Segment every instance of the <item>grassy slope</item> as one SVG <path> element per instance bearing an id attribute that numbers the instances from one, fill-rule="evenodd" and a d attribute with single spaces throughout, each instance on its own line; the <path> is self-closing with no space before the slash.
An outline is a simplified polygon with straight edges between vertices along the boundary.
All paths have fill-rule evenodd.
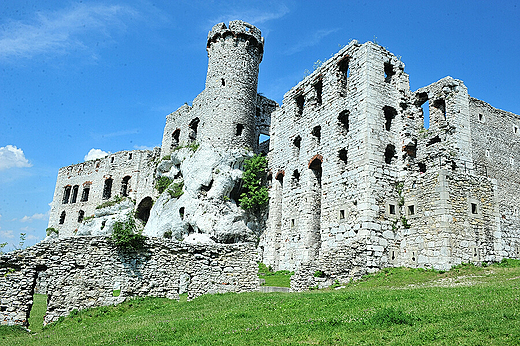
<path id="1" fill-rule="evenodd" d="M 520 267 L 507 267 L 493 266 L 485 268 L 463 266 L 445 273 L 399 268 L 385 270 L 360 282 L 353 283 L 342 289 L 287 294 L 279 293 L 262 294 L 258 293 L 207 295 L 188 302 L 179 302 L 156 298 L 135 299 L 115 307 L 105 307 L 80 312 L 35 334 L 23 333 L 0 327 L 0 345 L 239 345 L 294 345 L 309 344 L 332 345 L 424 344 L 443 345 L 459 344 L 466 345 L 520 345 Z"/>

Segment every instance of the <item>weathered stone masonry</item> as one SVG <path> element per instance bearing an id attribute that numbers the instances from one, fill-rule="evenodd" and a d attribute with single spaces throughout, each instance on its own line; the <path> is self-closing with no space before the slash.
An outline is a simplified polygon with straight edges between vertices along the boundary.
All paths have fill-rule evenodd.
<path id="1" fill-rule="evenodd" d="M 34 291 L 38 276 L 44 274 L 46 278 L 46 291 L 48 302 L 45 324 L 56 321 L 60 316 L 66 316 L 74 309 L 82 309 L 119 303 L 130 297 L 139 296 L 151 296 L 178 299 L 180 294 L 187 293 L 189 300 L 206 293 L 219 293 L 253 291 L 258 289 L 257 264 L 258 257 L 254 244 L 214 245 L 192 245 L 171 240 L 154 238 L 146 240 L 146 248 L 138 252 L 120 252 L 107 237 L 75 237 L 41 243 L 22 251 L 13 252 L 0 257 L 0 324 L 19 324 L 27 326 Z M 119 289 L 121 294 L 115 298 L 113 293 Z"/>

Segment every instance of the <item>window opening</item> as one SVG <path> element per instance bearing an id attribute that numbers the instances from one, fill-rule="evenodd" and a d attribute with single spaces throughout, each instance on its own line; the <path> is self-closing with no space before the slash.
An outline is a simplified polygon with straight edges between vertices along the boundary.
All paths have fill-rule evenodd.
<path id="1" fill-rule="evenodd" d="M 221 80 L 222 87 L 223 86 L 225 86 L 225 81 L 223 77 Z"/>
<path id="2" fill-rule="evenodd" d="M 416 149 L 416 143 L 414 142 L 415 143 L 411 143 L 405 146 L 403 150 L 404 150 L 409 157 L 413 158 L 417 157 L 416 156 L 417 147 Z"/>
<path id="3" fill-rule="evenodd" d="M 243 124 L 237 124 L 236 127 L 236 136 L 241 136 L 243 132 L 244 126 Z"/>
<path id="4" fill-rule="evenodd" d="M 471 203 L 471 213 L 474 214 L 478 214 L 478 210 L 477 205 L 476 203 Z"/>
<path id="5" fill-rule="evenodd" d="M 415 105 L 420 106 L 422 109 L 423 125 L 425 129 L 429 129 L 430 119 L 429 105 L 428 94 L 425 92 L 416 95 L 416 98 Z"/>
<path id="6" fill-rule="evenodd" d="M 305 101 L 304 95 L 303 94 L 299 94 L 295 99 L 297 107 L 297 115 L 300 116 L 303 114 L 304 105 Z"/>
<path id="7" fill-rule="evenodd" d="M 518 134 L 518 126 L 514 125 L 513 128 L 513 132 L 516 134 Z"/>
<path id="8" fill-rule="evenodd" d="M 121 196 L 125 197 L 128 196 L 129 189 L 128 188 L 129 184 L 130 176 L 125 176 L 122 181 L 121 190 Z"/>
<path id="9" fill-rule="evenodd" d="M 128 159 L 131 160 L 132 158 L 132 153 L 129 153 Z"/>
<path id="10" fill-rule="evenodd" d="M 346 149 L 341 149 L 340 151 L 339 149 L 338 155 L 339 159 L 345 163 L 346 165 L 347 163 L 348 158 L 347 151 Z"/>
<path id="11" fill-rule="evenodd" d="M 343 110 L 338 116 L 338 120 L 340 124 L 347 133 L 349 130 L 349 118 L 350 112 L 347 110 Z"/>
<path id="12" fill-rule="evenodd" d="M 387 62 L 383 64 L 385 65 L 384 66 L 385 82 L 390 83 L 391 83 L 392 79 L 392 76 L 395 75 L 394 69 L 393 65 L 389 62 Z"/>
<path id="13" fill-rule="evenodd" d="M 409 205 L 408 208 L 408 215 L 414 215 L 415 213 L 415 206 L 413 205 Z"/>
<path id="14" fill-rule="evenodd" d="M 197 136 L 198 126 L 200 121 L 199 117 L 195 118 L 189 123 L 190 134 L 189 132 L 189 139 L 193 141 L 196 140 Z"/>
<path id="15" fill-rule="evenodd" d="M 114 163 L 114 157 L 111 157 L 111 163 Z"/>
<path id="16" fill-rule="evenodd" d="M 292 181 L 293 185 L 297 185 L 299 184 L 300 174 L 298 171 L 299 170 L 294 170 L 292 177 Z"/>
<path id="17" fill-rule="evenodd" d="M 294 146 L 298 149 L 300 149 L 301 145 L 301 138 L 299 135 L 295 137 L 293 141 Z"/>
<path id="18" fill-rule="evenodd" d="M 260 117 L 261 115 L 261 111 L 260 107 L 256 107 L 256 117 Z"/>
<path id="19" fill-rule="evenodd" d="M 322 97 L 323 83 L 321 78 L 318 82 L 313 85 L 314 88 L 316 93 L 316 99 L 318 104 L 321 104 L 322 102 Z"/>
<path id="20" fill-rule="evenodd" d="M 81 223 L 83 221 L 85 212 L 82 210 L 80 210 L 78 214 L 78 223 Z"/>
<path id="21" fill-rule="evenodd" d="M 345 219 L 345 210 L 339 210 L 339 219 L 341 220 Z"/>
<path id="22" fill-rule="evenodd" d="M 180 134 L 181 130 L 180 129 L 176 129 L 172 134 L 172 142 L 171 147 L 172 149 L 178 146 L 179 146 L 179 142 Z"/>
<path id="23" fill-rule="evenodd" d="M 484 122 L 485 121 L 484 118 L 483 114 L 478 113 L 480 114 L 478 114 L 478 119 L 480 122 Z"/>
<path id="24" fill-rule="evenodd" d="M 320 188 L 321 188 L 322 167 L 322 161 L 318 158 L 316 158 L 310 163 L 309 168 L 312 170 L 316 177 Z"/>
<path id="25" fill-rule="evenodd" d="M 438 99 L 433 102 L 433 105 L 436 109 L 436 113 L 440 113 L 443 117 L 445 121 L 446 119 L 446 109 L 445 100 L 443 99 Z"/>
<path id="26" fill-rule="evenodd" d="M 279 181 L 281 186 L 283 187 L 283 182 L 284 174 L 281 172 L 279 172 L 276 176 L 276 180 Z"/>
<path id="27" fill-rule="evenodd" d="M 112 178 L 109 178 L 104 181 L 103 197 L 101 198 L 106 199 L 110 199 L 113 180 Z"/>
<path id="28" fill-rule="evenodd" d="M 182 221 L 184 219 L 185 211 L 185 207 L 181 207 L 179 210 L 179 215 Z"/>
<path id="29" fill-rule="evenodd" d="M 146 224 L 149 218 L 151 209 L 153 204 L 153 201 L 151 197 L 145 197 L 139 204 L 136 210 L 136 212 L 135 216 L 141 220 Z"/>
<path id="30" fill-rule="evenodd" d="M 81 202 L 83 202 L 88 201 L 90 188 L 90 184 L 89 186 L 85 186 L 83 189 L 81 200 Z"/>
<path id="31" fill-rule="evenodd" d="M 395 146 L 391 144 L 388 144 L 385 150 L 385 161 L 387 164 L 391 164 L 393 159 L 395 156 L 396 155 Z"/>
<path id="32" fill-rule="evenodd" d="M 394 215 L 396 214 L 396 206 L 393 204 L 389 204 L 389 214 Z"/>
<path id="33" fill-rule="evenodd" d="M 66 217 L 66 213 L 67 212 L 63 211 L 60 216 L 59 224 L 64 224 L 65 218 Z"/>
<path id="34" fill-rule="evenodd" d="M 320 127 L 319 125 L 314 127 L 311 133 L 316 139 L 318 144 L 320 143 L 321 137 L 321 125 Z"/>
<path id="35" fill-rule="evenodd" d="M 418 162 L 419 170 L 421 173 L 425 173 L 426 171 L 426 164 L 421 162 L 419 164 Z"/>
<path id="36" fill-rule="evenodd" d="M 347 92 L 347 85 L 349 74 L 349 57 L 346 57 L 339 61 L 338 66 L 339 75 L 340 93 L 341 96 L 345 96 Z"/>
<path id="37" fill-rule="evenodd" d="M 71 186 L 66 186 L 64 189 L 64 194 L 62 202 L 62 204 L 67 204 L 69 201 L 70 196 L 71 192 Z"/>
<path id="38" fill-rule="evenodd" d="M 485 154 L 485 156 L 489 158 L 490 157 L 490 153 L 489 149 L 486 149 Z"/>
<path id="39" fill-rule="evenodd" d="M 72 188 L 72 194 L 71 203 L 76 203 L 77 199 L 77 198 L 79 187 L 80 186 L 76 185 Z"/>
<path id="40" fill-rule="evenodd" d="M 385 124 L 385 129 L 390 132 L 392 120 L 394 119 L 397 114 L 397 112 L 394 107 L 386 106 L 384 108 L 383 106 L 384 116 L 386 121 Z"/>
<path id="41" fill-rule="evenodd" d="M 290 227 L 293 228 L 295 227 L 295 219 L 291 219 Z"/>

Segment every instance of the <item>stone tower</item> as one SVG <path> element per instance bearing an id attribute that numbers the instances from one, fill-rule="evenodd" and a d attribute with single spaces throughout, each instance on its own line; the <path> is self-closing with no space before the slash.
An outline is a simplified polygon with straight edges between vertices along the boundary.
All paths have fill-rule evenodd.
<path id="1" fill-rule="evenodd" d="M 204 121 L 200 129 L 201 142 L 210 144 L 216 148 L 232 149 L 237 148 L 254 148 L 256 143 L 255 130 L 255 121 L 258 75 L 259 67 L 263 54 L 263 41 L 260 30 L 254 26 L 242 21 L 230 21 L 228 29 L 224 23 L 216 24 L 208 34 L 207 49 L 209 61 L 205 90 L 205 113 L 203 117 Z"/>

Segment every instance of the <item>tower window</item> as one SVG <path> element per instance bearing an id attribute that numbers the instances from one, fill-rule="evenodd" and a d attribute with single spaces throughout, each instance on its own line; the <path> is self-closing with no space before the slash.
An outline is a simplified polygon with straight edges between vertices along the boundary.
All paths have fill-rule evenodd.
<path id="1" fill-rule="evenodd" d="M 223 77 L 221 80 L 222 87 L 223 86 L 225 86 L 225 81 Z"/>
<path id="2" fill-rule="evenodd" d="M 67 212 L 63 211 L 60 216 L 59 224 L 64 224 L 65 218 L 66 217 L 66 213 Z"/>
<path id="3" fill-rule="evenodd" d="M 132 158 L 132 153 L 129 153 L 128 159 L 131 160 Z"/>
<path id="4" fill-rule="evenodd" d="M 111 163 L 114 163 L 114 157 L 111 157 Z"/>
<path id="5" fill-rule="evenodd" d="M 340 85 L 340 94 L 341 96 L 345 96 L 347 91 L 347 83 L 349 75 L 349 57 L 344 57 L 338 64 L 339 83 Z"/>
<path id="6" fill-rule="evenodd" d="M 244 125 L 242 124 L 237 124 L 236 127 L 236 136 L 241 136 L 244 128 Z"/>
<path id="7" fill-rule="evenodd" d="M 82 210 L 80 210 L 78 214 L 78 223 L 81 223 L 83 221 L 85 212 Z"/>
<path id="8" fill-rule="evenodd" d="M 299 94 L 295 99 L 297 107 L 297 115 L 300 116 L 303 114 L 304 105 L 305 101 L 304 95 L 303 94 Z"/>
<path id="9" fill-rule="evenodd" d="M 299 149 L 300 149 L 301 145 L 301 138 L 300 136 L 296 136 L 293 141 L 294 146 Z"/>
<path id="10" fill-rule="evenodd" d="M 200 121 L 199 117 L 195 118 L 189 123 L 190 134 L 189 132 L 189 139 L 193 141 L 196 140 L 197 137 L 198 127 Z"/>
<path id="11" fill-rule="evenodd" d="M 415 215 L 415 206 L 413 205 L 408 205 L 407 209 L 408 215 Z"/>
<path id="12" fill-rule="evenodd" d="M 395 74 L 393 65 L 389 62 L 388 62 L 384 64 L 385 82 L 390 83 L 391 83 L 392 79 L 392 76 Z"/>
<path id="13" fill-rule="evenodd" d="M 387 164 L 391 164 L 394 157 L 396 155 L 395 146 L 391 144 L 388 144 L 385 150 L 385 161 Z"/>
<path id="14" fill-rule="evenodd" d="M 172 134 L 172 142 L 171 147 L 172 149 L 178 146 L 179 144 L 180 133 L 180 129 L 176 129 Z"/>
<path id="15" fill-rule="evenodd" d="M 90 188 L 90 185 L 86 185 L 88 186 L 84 186 L 82 194 L 81 201 L 82 202 L 88 201 Z"/>
<path id="16" fill-rule="evenodd" d="M 345 210 L 339 210 L 339 219 L 341 220 L 345 219 Z"/>
<path id="17" fill-rule="evenodd" d="M 347 164 L 348 158 L 348 153 L 346 149 L 341 149 L 340 151 L 339 149 L 338 155 L 339 159 L 344 163 Z"/>
<path id="18" fill-rule="evenodd" d="M 478 214 L 478 208 L 476 203 L 471 203 L 471 213 L 474 214 Z"/>
<path id="19" fill-rule="evenodd" d="M 128 196 L 129 189 L 128 188 L 129 184 L 130 176 L 125 176 L 122 181 L 121 188 L 121 196 L 125 197 Z"/>
<path id="20" fill-rule="evenodd" d="M 394 215 L 396 214 L 396 206 L 393 204 L 389 204 L 389 214 Z"/>

